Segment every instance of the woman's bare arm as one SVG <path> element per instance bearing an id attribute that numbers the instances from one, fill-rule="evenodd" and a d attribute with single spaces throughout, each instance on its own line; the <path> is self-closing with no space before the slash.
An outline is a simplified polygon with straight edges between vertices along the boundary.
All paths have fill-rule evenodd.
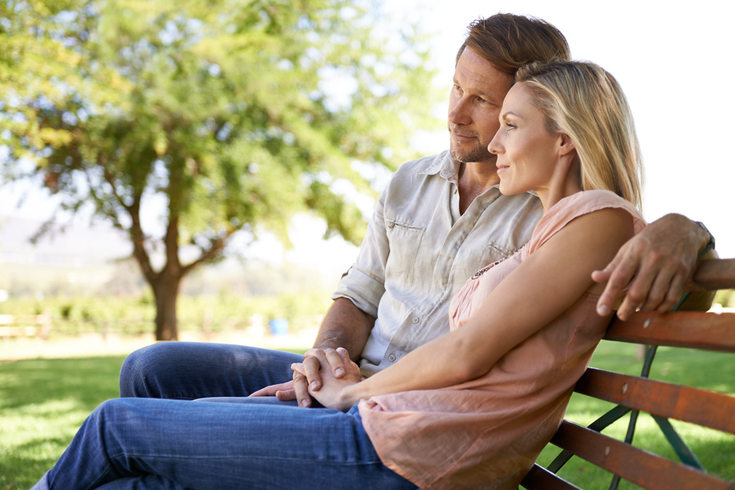
<path id="1" fill-rule="evenodd" d="M 603 286 L 594 284 L 590 276 L 592 271 L 605 266 L 614 256 L 620 246 L 633 235 L 633 219 L 625 210 L 605 209 L 577 218 L 551 238 L 496 287 L 476 314 L 461 328 L 428 343 L 407 355 L 394 365 L 362 382 L 325 378 L 323 387 L 313 394 L 321 403 L 333 408 L 346 409 L 361 399 L 377 395 L 423 389 L 435 389 L 459 384 L 482 376 L 508 351 L 560 315 L 587 291 L 601 292 Z"/>

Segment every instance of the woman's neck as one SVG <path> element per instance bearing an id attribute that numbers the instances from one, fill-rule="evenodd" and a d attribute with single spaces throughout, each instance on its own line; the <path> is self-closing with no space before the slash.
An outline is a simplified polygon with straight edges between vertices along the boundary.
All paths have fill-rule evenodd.
<path id="1" fill-rule="evenodd" d="M 564 158 L 560 159 L 551 180 L 548 185 L 542 188 L 534 189 L 542 203 L 545 212 L 561 200 L 583 190 L 581 179 L 581 169 L 579 161 L 575 154 L 570 159 Z"/>

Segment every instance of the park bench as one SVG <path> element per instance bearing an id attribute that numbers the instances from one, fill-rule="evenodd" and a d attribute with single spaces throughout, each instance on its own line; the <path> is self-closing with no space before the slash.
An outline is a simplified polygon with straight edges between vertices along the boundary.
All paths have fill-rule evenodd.
<path id="1" fill-rule="evenodd" d="M 535 464 L 520 485 L 527 490 L 570 490 L 579 488 L 555 475 L 573 454 L 613 474 L 609 490 L 615 490 L 621 478 L 648 490 L 735 490 L 735 481 L 728 482 L 706 473 L 704 468 L 671 424 L 669 418 L 735 435 L 735 396 L 647 379 L 658 346 L 735 353 L 735 313 L 722 314 L 678 311 L 663 314 L 638 312 L 626 322 L 614 319 L 608 329 L 605 340 L 647 345 L 647 352 L 640 376 L 630 376 L 589 367 L 576 385 L 575 392 L 617 404 L 586 428 L 565 420 L 550 442 L 563 450 L 546 469 Z M 676 462 L 635 447 L 631 444 L 640 411 L 651 414 L 681 462 Z M 712 260 L 704 269 L 700 268 L 694 278 L 693 290 L 729 289 L 735 287 L 735 260 Z M 629 413 L 627 436 L 622 441 L 603 435 L 601 431 Z M 735 459 L 735 444 L 731 455 Z"/>

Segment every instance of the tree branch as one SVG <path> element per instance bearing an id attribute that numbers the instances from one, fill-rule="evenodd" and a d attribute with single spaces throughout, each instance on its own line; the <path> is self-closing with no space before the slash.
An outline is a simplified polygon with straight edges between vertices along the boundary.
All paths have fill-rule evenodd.
<path id="1" fill-rule="evenodd" d="M 93 199 L 103 211 L 104 215 L 108 217 L 111 220 L 114 227 L 124 231 L 124 228 L 120 222 L 117 214 L 111 211 L 105 210 L 103 205 L 102 205 L 105 201 L 98 196 L 95 190 L 95 186 L 88 171 L 84 170 L 84 173 L 87 178 L 87 181 L 89 185 L 89 192 Z M 112 186 L 113 194 L 119 204 L 130 214 L 130 210 L 122 201 L 120 197 L 117 193 L 116 189 L 110 178 L 108 178 L 107 172 L 103 171 L 106 180 Z"/>
<path id="2" fill-rule="evenodd" d="M 129 231 L 133 248 L 133 255 L 139 264 L 144 275 L 149 284 L 153 285 L 158 280 L 158 274 L 153 269 L 151 265 L 150 258 L 145 248 L 145 238 L 143 234 L 140 219 L 140 204 L 142 197 L 142 193 L 135 193 L 132 205 L 127 208 L 131 218 L 132 223 Z"/>
<path id="3" fill-rule="evenodd" d="M 183 267 L 182 268 L 182 277 L 200 265 L 215 258 L 219 252 L 221 252 L 230 236 L 240 229 L 238 228 L 233 228 L 227 231 L 224 237 L 220 237 L 212 241 L 211 247 L 207 250 L 205 250 L 200 247 L 201 253 L 200 257 L 191 263 Z"/>

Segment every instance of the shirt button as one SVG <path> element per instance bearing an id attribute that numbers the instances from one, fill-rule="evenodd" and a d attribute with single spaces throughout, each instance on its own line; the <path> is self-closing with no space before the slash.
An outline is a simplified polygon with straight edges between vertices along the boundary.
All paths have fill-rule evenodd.
<path id="1" fill-rule="evenodd" d="M 389 356 L 389 360 L 392 362 L 395 362 L 396 358 L 396 356 L 392 354 Z"/>
<path id="2" fill-rule="evenodd" d="M 419 323 L 419 319 L 418 317 L 414 317 L 412 320 L 412 323 L 417 324 Z"/>
<path id="3" fill-rule="evenodd" d="M 389 227 L 387 228 L 392 228 L 396 225 L 395 224 L 394 222 L 389 222 L 387 226 Z"/>

